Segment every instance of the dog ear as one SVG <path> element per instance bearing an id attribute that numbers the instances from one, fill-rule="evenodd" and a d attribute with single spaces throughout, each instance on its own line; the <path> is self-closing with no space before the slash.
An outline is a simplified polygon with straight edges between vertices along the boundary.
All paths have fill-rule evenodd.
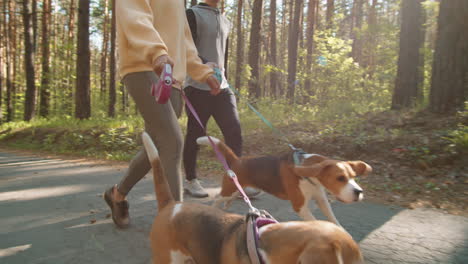
<path id="1" fill-rule="evenodd" d="M 310 166 L 321 162 L 328 159 L 327 157 L 317 154 L 304 154 L 303 156 L 304 160 L 302 163 L 302 165 L 306 166 Z"/>
<path id="2" fill-rule="evenodd" d="M 317 177 L 320 173 L 328 164 L 327 162 L 320 162 L 320 163 L 310 166 L 295 166 L 293 167 L 293 171 L 298 175 L 304 177 Z"/>
<path id="3" fill-rule="evenodd" d="M 347 163 L 349 164 L 356 173 L 357 175 L 361 175 L 364 176 L 371 172 L 372 172 L 372 167 L 366 163 L 361 161 L 348 161 Z"/>

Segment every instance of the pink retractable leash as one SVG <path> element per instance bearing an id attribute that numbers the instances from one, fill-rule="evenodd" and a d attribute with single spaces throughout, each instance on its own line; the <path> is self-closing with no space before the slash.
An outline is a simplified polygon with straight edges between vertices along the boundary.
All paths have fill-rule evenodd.
<path id="1" fill-rule="evenodd" d="M 161 104 L 165 104 L 169 100 L 171 93 L 173 81 L 172 72 L 172 68 L 170 64 L 165 64 L 162 71 L 159 79 L 157 83 L 155 85 L 153 82 L 151 93 L 155 98 L 157 103 Z"/>

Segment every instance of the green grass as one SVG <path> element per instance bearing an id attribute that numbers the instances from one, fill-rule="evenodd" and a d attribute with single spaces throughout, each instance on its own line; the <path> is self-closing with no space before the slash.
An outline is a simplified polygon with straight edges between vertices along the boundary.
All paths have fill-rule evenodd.
<path id="1" fill-rule="evenodd" d="M 20 121 L 7 123 L 0 125 L 0 144 L 13 148 L 46 151 L 58 154 L 68 154 L 115 160 L 129 160 L 141 146 L 140 135 L 144 126 L 143 120 L 137 116 L 120 116 L 115 118 L 92 118 L 88 120 L 79 120 L 69 117 L 46 119 L 36 118 L 29 122 Z M 255 106 L 262 115 L 267 119 L 292 142 L 308 143 L 319 138 L 349 137 L 353 144 L 363 147 L 370 142 L 374 142 L 397 139 L 399 137 L 404 137 L 405 131 L 396 128 L 388 129 L 384 127 L 369 128 L 366 124 L 365 116 L 357 114 L 359 109 L 351 111 L 339 112 L 335 109 L 319 109 L 314 105 L 290 104 L 286 101 L 280 100 L 263 99 L 256 102 Z M 249 108 L 243 98 L 238 103 L 238 107 L 242 130 L 245 138 L 255 134 L 259 138 L 276 138 L 280 141 L 280 137 Z M 448 147 L 454 151 L 463 152 L 468 149 L 468 127 L 461 125 L 457 129 L 446 131 L 445 136 Z M 207 128 L 209 134 L 222 139 L 222 134 L 213 119 L 211 118 Z M 185 135 L 187 118 L 185 114 L 178 120 Z M 417 154 L 424 154 L 419 151 L 413 152 Z M 274 149 L 265 149 L 267 153 Z M 205 164 L 209 167 L 213 164 Z"/>

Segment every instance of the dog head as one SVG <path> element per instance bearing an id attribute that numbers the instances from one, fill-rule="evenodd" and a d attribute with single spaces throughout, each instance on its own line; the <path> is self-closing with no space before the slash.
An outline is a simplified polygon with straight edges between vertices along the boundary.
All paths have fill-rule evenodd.
<path id="1" fill-rule="evenodd" d="M 317 179 L 322 185 L 342 202 L 349 203 L 362 200 L 363 198 L 363 189 L 355 182 L 355 177 L 359 175 L 366 175 L 372 171 L 372 168 L 364 162 L 360 161 L 342 161 L 330 159 L 319 155 L 305 157 L 301 166 L 294 166 L 294 172 L 298 175 L 304 177 L 312 177 Z"/>

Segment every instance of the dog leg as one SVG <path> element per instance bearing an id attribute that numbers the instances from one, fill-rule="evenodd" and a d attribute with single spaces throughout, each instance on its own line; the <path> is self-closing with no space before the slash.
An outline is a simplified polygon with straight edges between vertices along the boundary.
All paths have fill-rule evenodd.
<path id="1" fill-rule="evenodd" d="M 324 190 L 321 190 L 320 194 L 315 197 L 316 201 L 318 206 L 322 212 L 327 218 L 330 221 L 334 223 L 339 226 L 341 226 L 337 219 L 336 218 L 329 203 L 328 198 Z"/>
<path id="2" fill-rule="evenodd" d="M 312 214 L 308 206 L 308 201 L 305 201 L 304 205 L 303 205 L 297 213 L 303 220 L 308 221 L 316 220 L 316 219 Z"/>

